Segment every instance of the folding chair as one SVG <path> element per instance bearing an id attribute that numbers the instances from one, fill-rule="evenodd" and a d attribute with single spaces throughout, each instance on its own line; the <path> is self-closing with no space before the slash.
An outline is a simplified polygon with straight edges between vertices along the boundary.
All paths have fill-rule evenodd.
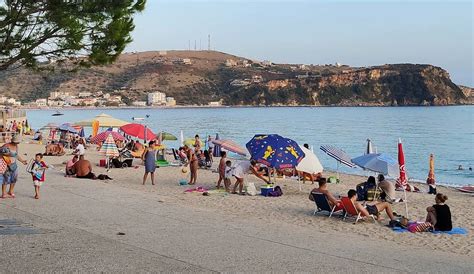
<path id="1" fill-rule="evenodd" d="M 350 198 L 346 197 L 342 197 L 341 200 L 345 210 L 345 213 L 343 218 L 344 220 L 348 217 L 354 218 L 355 220 L 354 224 L 356 224 L 359 220 L 364 218 L 361 213 L 357 209 Z M 372 218 L 375 223 L 376 221 L 376 219 L 374 215 L 372 214 L 371 214 L 368 216 Z"/>
<path id="2" fill-rule="evenodd" d="M 329 213 L 328 217 L 330 218 L 335 212 L 335 207 L 336 209 L 337 205 L 331 206 L 325 194 L 321 193 L 313 192 L 311 194 L 315 203 L 315 210 L 313 214 L 314 215 L 321 212 L 325 212 Z M 340 211 L 342 210 L 338 210 L 338 212 Z"/>

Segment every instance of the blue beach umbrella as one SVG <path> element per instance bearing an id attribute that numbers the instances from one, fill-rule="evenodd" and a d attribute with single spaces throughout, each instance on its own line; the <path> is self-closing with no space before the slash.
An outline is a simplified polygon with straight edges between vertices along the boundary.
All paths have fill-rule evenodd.
<path id="1" fill-rule="evenodd" d="M 60 125 L 58 128 L 59 130 L 64 131 L 70 132 L 76 134 L 78 133 L 78 130 L 75 128 L 69 123 L 67 123 Z"/>
<path id="2" fill-rule="evenodd" d="M 213 152 L 213 156 L 216 157 L 220 157 L 221 151 L 221 146 L 216 144 L 214 146 Z M 216 132 L 216 136 L 214 140 L 220 140 L 219 134 L 217 133 Z"/>
<path id="3" fill-rule="evenodd" d="M 399 172 L 399 167 L 397 161 L 389 155 L 384 153 L 373 153 L 367 154 L 352 159 L 352 162 L 362 168 L 393 177 L 397 177 Z"/>
<path id="4" fill-rule="evenodd" d="M 292 140 L 276 134 L 272 134 L 268 135 L 256 135 L 245 145 L 250 153 L 251 158 L 270 167 L 278 169 L 289 168 L 293 168 L 305 157 L 304 153 L 296 142 Z"/>

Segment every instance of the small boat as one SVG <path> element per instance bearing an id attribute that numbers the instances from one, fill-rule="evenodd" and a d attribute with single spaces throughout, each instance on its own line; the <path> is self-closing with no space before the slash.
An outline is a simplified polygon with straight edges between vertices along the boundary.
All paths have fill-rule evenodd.
<path id="1" fill-rule="evenodd" d="M 59 111 L 55 111 L 57 112 L 51 115 L 54 116 L 60 116 L 65 115 Z"/>
<path id="2" fill-rule="evenodd" d="M 474 186 L 465 186 L 458 188 L 459 191 L 469 193 L 474 193 Z"/>
<path id="3" fill-rule="evenodd" d="M 132 120 L 137 121 L 141 121 L 145 120 L 145 119 L 150 117 L 150 115 L 146 115 L 145 117 L 132 117 Z"/>

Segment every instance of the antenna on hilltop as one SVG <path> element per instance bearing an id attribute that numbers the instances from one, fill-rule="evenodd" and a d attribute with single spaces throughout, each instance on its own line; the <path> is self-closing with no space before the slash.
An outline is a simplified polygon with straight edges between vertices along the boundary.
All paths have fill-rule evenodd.
<path id="1" fill-rule="evenodd" d="M 194 47 L 194 51 L 198 50 L 197 49 L 197 42 L 195 39 Z"/>
<path id="2" fill-rule="evenodd" d="M 188 52 L 191 48 L 191 43 L 189 39 L 188 42 Z"/>
<path id="3" fill-rule="evenodd" d="M 211 36 L 212 35 L 208 34 L 208 51 L 211 51 Z"/>

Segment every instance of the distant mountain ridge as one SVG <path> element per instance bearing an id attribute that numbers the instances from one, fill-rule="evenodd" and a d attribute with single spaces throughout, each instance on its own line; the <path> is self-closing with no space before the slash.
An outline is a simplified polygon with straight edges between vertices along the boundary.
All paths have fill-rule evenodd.
<path id="1" fill-rule="evenodd" d="M 473 104 L 472 88 L 458 86 L 451 81 L 448 72 L 436 66 L 413 64 L 397 64 L 359 68 L 337 65 L 317 65 L 272 64 L 268 62 L 260 62 L 215 51 L 159 51 L 123 54 L 113 65 L 85 68 L 72 73 L 64 69 L 64 65 L 50 64 L 56 69 L 51 72 L 34 72 L 24 69 L 0 72 L 0 95 L 15 97 L 25 102 L 48 97 L 52 91 L 66 91 L 72 94 L 101 91 L 115 95 L 122 95 L 126 103 L 138 100 L 145 100 L 147 92 L 160 91 L 175 98 L 179 105 L 205 105 L 213 101 L 219 101 L 226 105 L 243 105 L 262 106 L 295 105 L 373 106 L 400 105 L 442 105 Z"/>

